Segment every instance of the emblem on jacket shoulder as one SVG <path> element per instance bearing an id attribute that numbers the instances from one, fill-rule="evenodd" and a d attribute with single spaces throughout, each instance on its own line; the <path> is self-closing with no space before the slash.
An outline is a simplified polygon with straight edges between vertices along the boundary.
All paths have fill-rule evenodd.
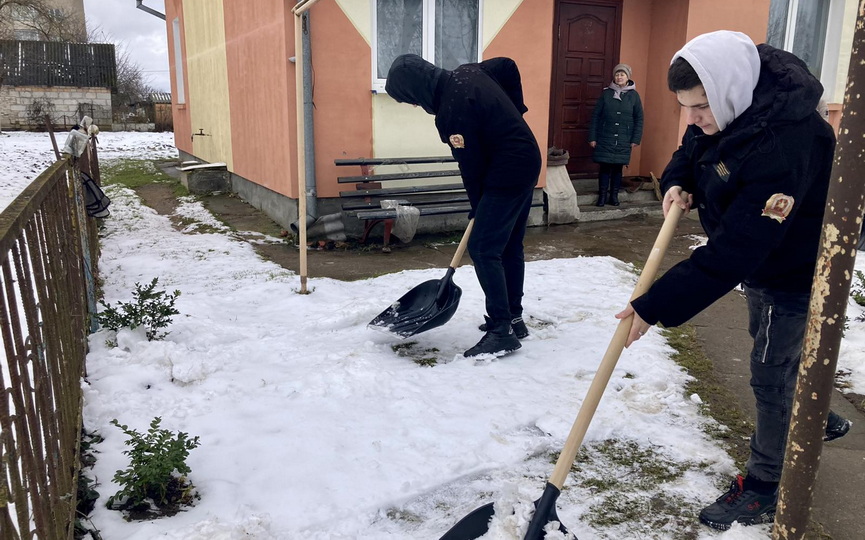
<path id="1" fill-rule="evenodd" d="M 765 207 L 762 212 L 761 216 L 767 216 L 781 223 L 787 218 L 792 210 L 794 203 L 793 197 L 782 193 L 775 193 L 767 201 Z"/>
<path id="2" fill-rule="evenodd" d="M 449 137 L 449 141 L 453 148 L 465 148 L 465 144 L 464 137 L 459 134 L 454 134 Z"/>

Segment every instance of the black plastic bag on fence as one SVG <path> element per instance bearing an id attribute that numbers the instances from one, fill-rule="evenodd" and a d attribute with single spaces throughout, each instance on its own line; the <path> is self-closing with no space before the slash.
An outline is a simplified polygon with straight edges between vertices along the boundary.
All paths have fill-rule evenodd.
<path id="1" fill-rule="evenodd" d="M 111 201 L 102 190 L 90 176 L 82 171 L 82 183 L 84 188 L 86 209 L 89 216 L 99 218 L 107 218 L 110 214 L 108 207 Z"/>

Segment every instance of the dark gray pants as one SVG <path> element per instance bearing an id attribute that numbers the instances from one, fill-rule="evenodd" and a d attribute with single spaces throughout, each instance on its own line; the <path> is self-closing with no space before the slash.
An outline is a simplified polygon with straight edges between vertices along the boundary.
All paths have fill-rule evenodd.
<path id="1" fill-rule="evenodd" d="M 745 287 L 749 311 L 749 333 L 755 339 L 750 359 L 751 375 L 751 384 L 756 400 L 757 419 L 755 431 L 750 442 L 751 454 L 747 464 L 748 473 L 760 480 L 775 482 L 780 481 L 793 398 L 805 332 L 810 294 L 781 292 L 768 289 Z"/>

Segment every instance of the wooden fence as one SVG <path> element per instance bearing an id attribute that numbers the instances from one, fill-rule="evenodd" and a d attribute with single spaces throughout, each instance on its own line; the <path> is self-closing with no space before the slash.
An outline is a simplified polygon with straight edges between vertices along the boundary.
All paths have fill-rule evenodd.
<path id="1" fill-rule="evenodd" d="M 0 40 L 0 77 L 5 85 L 18 86 L 58 86 L 115 88 L 117 81 L 114 44 L 101 44 Z"/>
<path id="2" fill-rule="evenodd" d="M 81 381 L 84 375 L 88 333 L 91 324 L 97 254 L 95 220 L 86 216 L 78 168 L 62 158 L 48 168 L 0 214 L 0 339 L 6 354 L 6 361 L 0 366 L 0 540 L 34 539 L 69 540 L 73 538 L 77 493 L 82 405 Z M 98 170 L 96 159 L 91 159 L 89 170 Z"/>

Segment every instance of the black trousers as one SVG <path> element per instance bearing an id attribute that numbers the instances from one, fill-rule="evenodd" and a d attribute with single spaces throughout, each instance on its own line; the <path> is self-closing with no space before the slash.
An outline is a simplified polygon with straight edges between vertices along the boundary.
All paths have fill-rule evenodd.
<path id="1" fill-rule="evenodd" d="M 599 191 L 607 191 L 609 188 L 612 192 L 617 193 L 621 187 L 622 182 L 623 170 L 624 165 L 622 164 L 599 163 Z"/>
<path id="2" fill-rule="evenodd" d="M 751 384 L 756 400 L 756 427 L 751 439 L 751 454 L 747 464 L 748 473 L 761 480 L 775 482 L 780 481 L 793 398 L 806 328 L 810 294 L 775 291 L 769 289 L 745 287 L 749 312 L 749 332 L 754 340 L 750 361 L 751 373 Z"/>
<path id="3" fill-rule="evenodd" d="M 491 319 L 501 321 L 521 316 L 525 266 L 523 244 L 533 193 L 534 185 L 521 190 L 485 190 L 475 210 L 475 222 L 468 246 L 478 280 L 484 293 L 487 314 Z"/>

